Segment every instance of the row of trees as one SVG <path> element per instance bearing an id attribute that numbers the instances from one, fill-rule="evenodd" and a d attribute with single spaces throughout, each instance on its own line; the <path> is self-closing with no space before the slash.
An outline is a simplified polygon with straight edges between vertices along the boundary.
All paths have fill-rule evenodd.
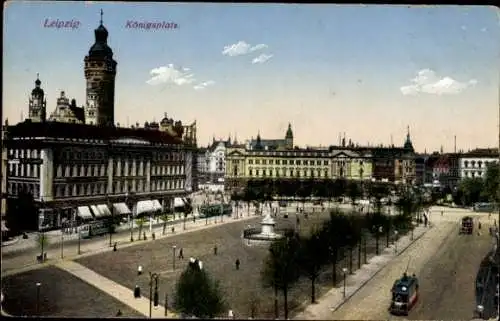
<path id="1" fill-rule="evenodd" d="M 343 179 L 331 180 L 327 179 L 305 180 L 277 179 L 264 179 L 262 180 L 250 180 L 242 193 L 233 193 L 231 197 L 232 201 L 243 201 L 249 203 L 253 201 L 263 202 L 270 201 L 275 197 L 293 197 L 301 199 L 304 203 L 309 197 L 315 197 L 324 199 L 335 200 L 341 197 L 348 197 L 353 204 L 363 196 L 371 198 L 379 203 L 381 199 L 390 195 L 391 191 L 395 189 L 393 185 L 389 183 L 377 182 L 362 182 Z"/>
<path id="2" fill-rule="evenodd" d="M 405 212 L 392 217 L 376 213 L 363 216 L 357 215 L 346 215 L 338 211 L 332 211 L 330 218 L 321 227 L 311 231 L 309 235 L 305 237 L 295 234 L 275 241 L 271 244 L 262 273 L 263 281 L 265 285 L 274 289 L 275 293 L 275 313 L 278 318 L 277 296 L 278 291 L 282 291 L 284 303 L 284 317 L 288 319 L 288 292 L 295 282 L 304 275 L 311 281 L 311 302 L 315 303 L 315 288 L 316 282 L 326 264 L 332 264 L 332 277 L 334 286 L 337 282 L 337 266 L 342 259 L 346 259 L 346 250 L 349 254 L 349 269 L 352 274 L 352 259 L 354 247 L 358 249 L 358 269 L 361 264 L 362 248 L 364 247 L 364 255 L 366 263 L 366 241 L 370 235 L 376 238 L 377 255 L 378 254 L 379 238 L 384 235 L 389 246 L 389 239 L 392 231 L 397 230 L 403 233 L 413 228 L 412 222 L 412 213 L 414 209 L 405 204 Z"/>

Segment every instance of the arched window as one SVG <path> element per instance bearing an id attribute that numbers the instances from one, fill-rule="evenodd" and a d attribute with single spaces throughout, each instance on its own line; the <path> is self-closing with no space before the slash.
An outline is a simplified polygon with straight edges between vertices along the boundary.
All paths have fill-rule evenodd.
<path id="1" fill-rule="evenodd" d="M 56 176 L 58 177 L 62 177 L 62 166 L 60 165 L 58 165 L 57 168 Z"/>

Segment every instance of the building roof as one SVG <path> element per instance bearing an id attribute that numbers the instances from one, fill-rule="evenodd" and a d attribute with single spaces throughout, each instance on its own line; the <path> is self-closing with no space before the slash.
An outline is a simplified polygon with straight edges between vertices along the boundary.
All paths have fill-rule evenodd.
<path id="1" fill-rule="evenodd" d="M 264 149 L 267 147 L 268 150 L 272 150 L 276 149 L 280 147 L 284 147 L 286 143 L 285 139 L 260 139 L 260 146 Z M 255 149 L 259 143 L 258 144 L 258 140 L 251 139 L 249 143 L 251 148 L 251 149 Z"/>
<path id="2" fill-rule="evenodd" d="M 498 158 L 499 157 L 498 148 L 478 148 L 473 150 L 466 153 L 462 154 L 462 157 L 494 157 Z"/>
<path id="3" fill-rule="evenodd" d="M 60 122 L 32 122 L 27 120 L 12 126 L 8 126 L 8 137 L 47 137 L 78 138 L 101 139 L 105 140 L 116 139 L 125 137 L 143 139 L 153 143 L 176 144 L 182 144 L 182 139 L 171 135 L 166 132 L 149 130 L 141 128 L 137 129 L 113 127 L 98 126 L 83 124 L 76 124 Z"/>

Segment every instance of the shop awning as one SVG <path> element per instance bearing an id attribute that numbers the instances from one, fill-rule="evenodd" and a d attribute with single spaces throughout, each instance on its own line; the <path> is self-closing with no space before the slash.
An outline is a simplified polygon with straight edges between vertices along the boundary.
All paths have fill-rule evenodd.
<path id="1" fill-rule="evenodd" d="M 124 203 L 116 203 L 112 205 L 115 211 L 115 214 L 122 215 L 126 215 L 131 214 L 131 212 L 127 205 Z"/>
<path id="2" fill-rule="evenodd" d="M 155 211 L 158 211 L 163 209 L 163 208 L 158 200 L 152 200 L 152 204 Z"/>
<path id="3" fill-rule="evenodd" d="M 88 206 L 81 206 L 77 208 L 77 214 L 80 218 L 85 219 L 92 219 L 93 217 L 91 212 Z"/>
<path id="4" fill-rule="evenodd" d="M 3 219 L 1 222 L 1 232 L 8 232 L 9 230 L 9 228 L 5 225 L 5 221 Z"/>
<path id="5" fill-rule="evenodd" d="M 97 207 L 101 214 L 101 216 L 111 216 L 112 214 L 109 208 L 106 204 L 98 204 Z"/>
<path id="6" fill-rule="evenodd" d="M 91 205 L 90 208 L 93 214 L 96 218 L 99 218 L 103 216 L 100 211 L 98 207 L 96 206 L 98 205 Z"/>
<path id="7" fill-rule="evenodd" d="M 136 209 L 136 215 L 149 212 L 153 212 L 154 210 L 153 202 L 150 200 L 143 200 L 145 201 L 141 201 L 137 202 Z"/>

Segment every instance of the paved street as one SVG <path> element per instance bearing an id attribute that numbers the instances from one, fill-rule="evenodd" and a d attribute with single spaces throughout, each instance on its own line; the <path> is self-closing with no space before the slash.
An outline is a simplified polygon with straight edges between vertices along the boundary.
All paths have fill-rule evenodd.
<path id="1" fill-rule="evenodd" d="M 392 262 L 340 308 L 329 316 L 334 319 L 388 319 L 401 318 L 391 316 L 387 311 L 390 300 L 390 289 L 395 279 L 400 277 L 410 261 L 408 273 L 416 273 L 420 281 L 421 299 L 406 319 L 472 319 L 475 305 L 475 279 L 481 261 L 488 252 L 491 245 L 491 240 L 487 232 L 487 215 L 471 215 L 482 217 L 483 225 L 483 234 L 479 236 L 458 235 L 458 225 L 460 217 L 468 212 L 464 211 L 457 215 L 456 211 L 445 212 L 443 217 L 436 215 L 432 218 L 434 227 L 403 254 Z M 434 208 L 433 213 L 440 213 L 440 208 Z"/>

